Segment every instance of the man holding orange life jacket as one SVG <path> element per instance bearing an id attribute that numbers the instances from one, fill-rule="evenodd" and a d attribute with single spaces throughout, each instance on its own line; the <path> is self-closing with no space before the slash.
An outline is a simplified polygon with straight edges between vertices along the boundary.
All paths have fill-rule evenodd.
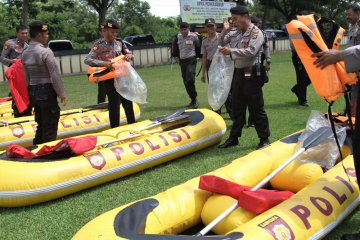
<path id="1" fill-rule="evenodd" d="M 106 90 L 105 83 L 104 81 L 100 81 L 97 83 L 98 87 L 97 104 L 102 103 L 106 101 Z M 99 26 L 99 39 L 95 40 L 94 43 L 95 43 L 102 40 L 105 36 L 106 32 L 105 23 L 101 23 Z"/>
<path id="2" fill-rule="evenodd" d="M 316 66 L 322 69 L 331 64 L 334 64 L 340 61 L 344 61 L 346 70 L 348 72 L 360 72 L 360 45 L 356 45 L 358 46 L 353 46 L 342 51 L 336 50 L 331 50 L 324 52 L 316 53 L 311 56 L 314 57 L 319 57 L 314 63 Z M 354 162 L 357 180 L 359 185 L 360 173 L 360 121 L 355 121 L 355 129 L 352 135 L 352 142 Z M 360 239 L 360 233 L 355 234 L 346 234 L 342 236 L 341 240 L 347 240 Z M 357 99 L 356 119 L 360 119 L 360 98 Z M 359 93 L 360 88 L 358 88 L 358 95 Z"/>
<path id="3" fill-rule="evenodd" d="M 130 62 L 132 55 L 126 46 L 123 42 L 116 39 L 119 31 L 119 25 L 114 19 L 110 19 L 105 22 L 105 26 L 106 32 L 105 37 L 94 43 L 90 52 L 86 57 L 84 61 L 87 65 L 94 67 L 106 67 L 112 71 L 113 69 L 111 60 L 116 57 L 121 55 L 125 55 L 125 60 Z M 120 126 L 120 103 L 121 103 L 125 111 L 127 123 L 134 123 L 135 119 L 132 102 L 126 99 L 119 94 L 116 90 L 114 84 L 114 78 L 103 81 L 107 92 L 106 93 L 108 98 L 108 107 L 109 113 L 110 127 L 113 128 Z"/>
<path id="4" fill-rule="evenodd" d="M 226 148 L 240 144 L 237 137 L 241 137 L 243 127 L 246 120 L 246 106 L 248 106 L 250 114 L 253 118 L 254 124 L 260 141 L 256 148 L 257 150 L 270 144 L 269 139 L 270 133 L 268 119 L 267 115 L 264 109 L 264 102 L 262 88 L 264 81 L 263 75 L 265 71 L 259 60 L 259 55 L 264 42 L 264 37 L 262 31 L 251 22 L 248 9 L 244 6 L 238 6 L 230 9 L 231 14 L 234 21 L 234 25 L 240 33 L 235 47 L 224 47 L 219 49 L 220 52 L 231 57 L 235 62 L 235 68 L 232 83 L 232 106 L 234 119 L 229 138 L 222 144 L 218 148 Z M 230 30 L 229 24 L 225 22 L 223 30 L 220 37 L 220 44 L 224 46 L 224 38 Z"/>
<path id="5" fill-rule="evenodd" d="M 359 24 L 360 24 L 359 20 L 360 16 L 360 6 L 357 2 L 353 4 L 349 5 L 346 11 L 346 16 L 347 20 L 351 25 L 351 26 L 348 32 L 348 37 L 349 41 L 348 42 L 347 47 L 350 47 L 355 46 L 360 44 L 360 28 Z M 359 83 L 356 84 L 351 86 L 351 98 L 350 103 L 352 117 L 356 115 L 356 105 L 358 93 Z"/>

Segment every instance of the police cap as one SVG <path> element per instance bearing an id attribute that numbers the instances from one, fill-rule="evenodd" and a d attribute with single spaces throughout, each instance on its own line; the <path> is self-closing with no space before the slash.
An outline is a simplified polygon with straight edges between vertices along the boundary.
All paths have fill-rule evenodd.
<path id="1" fill-rule="evenodd" d="M 237 6 L 232 8 L 231 7 L 230 12 L 233 14 L 240 15 L 249 14 L 249 13 L 248 9 L 244 6 Z"/>
<path id="2" fill-rule="evenodd" d="M 180 28 L 189 28 L 189 24 L 186 22 L 181 22 L 180 24 Z"/>
<path id="3" fill-rule="evenodd" d="M 213 18 L 209 18 L 205 20 L 205 24 L 206 26 L 209 25 L 215 25 L 215 20 Z"/>
<path id="4" fill-rule="evenodd" d="M 38 20 L 31 22 L 29 26 L 30 30 L 30 31 L 35 32 L 44 32 L 48 31 L 48 25 L 41 21 L 36 21 Z"/>
<path id="5" fill-rule="evenodd" d="M 104 29 L 106 24 L 103 22 L 104 23 L 100 23 L 99 26 L 99 30 Z"/>
<path id="6" fill-rule="evenodd" d="M 118 29 L 120 28 L 116 20 L 112 19 L 107 19 L 109 20 L 106 20 L 105 24 L 105 28 L 112 29 Z"/>

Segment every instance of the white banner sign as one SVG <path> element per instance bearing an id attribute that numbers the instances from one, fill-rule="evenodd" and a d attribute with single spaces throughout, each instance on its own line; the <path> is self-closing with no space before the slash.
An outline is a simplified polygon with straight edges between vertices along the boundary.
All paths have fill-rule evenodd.
<path id="1" fill-rule="evenodd" d="M 220 0 L 215 1 L 207 0 L 180 0 L 180 15 L 183 22 L 187 22 L 190 24 L 198 23 L 196 24 L 204 24 L 205 19 L 210 18 L 214 18 L 217 23 L 222 23 L 224 18 L 230 17 L 231 15 L 229 9 L 236 6 L 236 3 L 232 2 L 224 2 Z"/>

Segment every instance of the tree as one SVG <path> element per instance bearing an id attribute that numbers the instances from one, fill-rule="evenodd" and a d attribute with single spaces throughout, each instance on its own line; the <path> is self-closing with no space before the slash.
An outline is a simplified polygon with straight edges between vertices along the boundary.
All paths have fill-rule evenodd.
<path id="1" fill-rule="evenodd" d="M 99 18 L 98 22 L 100 26 L 100 24 L 105 21 L 106 15 L 106 14 L 108 10 L 114 2 L 114 0 L 86 0 L 87 3 L 95 9 L 98 14 Z"/>

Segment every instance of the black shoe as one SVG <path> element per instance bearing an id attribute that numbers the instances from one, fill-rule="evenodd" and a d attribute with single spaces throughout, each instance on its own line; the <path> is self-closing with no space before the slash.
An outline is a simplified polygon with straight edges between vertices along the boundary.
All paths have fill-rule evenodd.
<path id="1" fill-rule="evenodd" d="M 254 123 L 250 122 L 249 122 L 247 126 L 247 128 L 254 128 L 255 127 Z"/>
<path id="2" fill-rule="evenodd" d="M 306 100 L 302 101 L 299 100 L 299 105 L 306 107 L 309 107 L 309 105 Z"/>
<path id="3" fill-rule="evenodd" d="M 256 148 L 256 150 L 260 149 L 269 145 L 270 145 L 270 142 L 268 138 L 264 139 L 260 139 L 260 141 Z"/>
<path id="4" fill-rule="evenodd" d="M 218 110 L 212 110 L 215 112 L 220 115 L 221 115 L 221 108 Z"/>
<path id="5" fill-rule="evenodd" d="M 196 100 L 192 100 L 186 107 L 188 108 L 197 109 L 198 107 L 198 101 L 195 99 Z"/>
<path id="6" fill-rule="evenodd" d="M 222 144 L 217 147 L 219 148 L 228 148 L 234 146 L 239 145 L 239 142 L 237 138 L 229 137 L 231 138 L 229 138 Z"/>

